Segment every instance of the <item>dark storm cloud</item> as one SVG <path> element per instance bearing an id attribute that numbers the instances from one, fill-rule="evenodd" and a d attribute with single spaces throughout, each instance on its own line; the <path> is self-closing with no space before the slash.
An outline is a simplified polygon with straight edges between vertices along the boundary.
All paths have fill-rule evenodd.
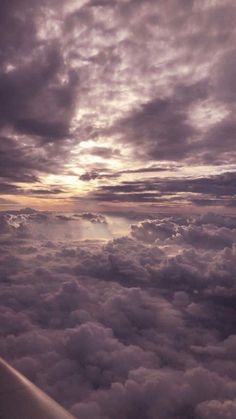
<path id="1" fill-rule="evenodd" d="M 236 172 L 226 172 L 219 175 L 189 179 L 177 179 L 165 178 L 161 179 L 154 178 L 141 181 L 124 181 L 119 184 L 107 186 L 102 186 L 90 195 L 92 198 L 98 200 L 111 201 L 144 202 L 146 201 L 165 200 L 165 195 L 174 195 L 174 198 L 170 197 L 171 200 L 176 198 L 176 200 L 181 199 L 181 194 L 178 198 L 178 193 L 192 194 L 188 199 L 198 205 L 211 204 L 211 202 L 208 198 L 208 196 L 212 198 L 214 204 L 215 199 L 216 204 L 229 205 L 234 202 L 231 197 L 236 194 L 236 190 L 235 186 L 236 176 Z M 197 198 L 191 197 L 194 194 L 203 195 Z"/>
<path id="2" fill-rule="evenodd" d="M 26 191 L 23 186 L 19 187 L 14 183 L 28 183 L 33 184 L 40 181 L 39 178 L 41 173 L 57 173 L 61 171 L 63 160 L 67 155 L 67 150 L 64 150 L 63 159 L 58 158 L 58 152 L 60 155 L 61 147 L 59 146 L 47 145 L 43 148 L 39 148 L 35 146 L 34 142 L 30 141 L 30 143 L 22 145 L 21 141 L 11 138 L 1 137 L 0 142 L 0 187 L 1 193 L 13 195 L 16 194 L 22 194 Z M 28 189 L 25 193 L 33 194 L 41 191 L 41 195 L 46 193 L 46 188 L 40 187 L 36 191 Z M 55 194 L 56 191 L 58 194 L 60 189 L 52 186 L 51 190 L 47 189 L 48 193 Z"/>
<path id="3" fill-rule="evenodd" d="M 204 144 L 205 150 L 202 157 L 205 163 L 209 163 L 209 164 L 220 161 L 227 163 L 232 161 L 233 163 L 235 160 L 235 150 L 236 126 L 235 115 L 230 115 L 230 116 L 217 124 L 214 125 L 213 128 L 209 129 L 204 139 Z"/>
<path id="4" fill-rule="evenodd" d="M 222 105 L 230 112 L 235 92 L 235 84 L 233 74 L 235 58 L 235 50 L 232 46 L 235 38 L 234 22 L 235 18 L 235 5 L 231 1 L 223 5 L 206 3 L 205 5 L 194 2 L 182 2 L 180 7 L 179 2 L 173 1 L 167 3 L 159 2 L 157 8 L 153 7 L 153 2 L 146 2 L 146 9 L 147 13 L 143 18 L 134 22 L 133 17 L 134 8 L 142 13 L 143 2 L 130 2 L 124 4 L 119 8 L 120 18 L 124 19 L 131 18 L 130 28 L 132 32 L 128 41 L 123 43 L 135 63 L 132 70 L 133 77 L 137 76 L 140 86 L 145 86 L 144 79 L 156 75 L 156 82 L 152 86 L 153 91 L 148 100 L 139 101 L 138 105 L 134 106 L 119 119 L 114 124 L 108 133 L 115 133 L 119 141 L 133 146 L 134 155 L 145 159 L 166 160 L 188 160 L 200 162 L 222 163 L 233 162 L 235 147 L 233 140 L 233 135 L 224 142 L 224 125 L 231 125 L 231 131 L 235 129 L 235 122 L 234 113 L 219 122 L 217 121 L 205 129 L 200 128 L 197 123 L 191 119 L 195 112 L 195 106 L 204 106 L 208 101 L 212 101 L 212 108 Z M 157 28 L 163 36 L 162 40 L 166 48 L 178 52 L 178 57 L 173 53 L 172 59 L 168 58 L 168 64 L 165 68 L 171 71 L 175 70 L 174 75 L 166 85 L 161 63 L 155 66 L 155 58 L 149 60 L 153 52 L 148 50 L 149 45 L 153 45 L 153 50 L 158 51 L 159 46 L 155 31 Z M 181 74 L 181 64 L 192 69 L 192 73 L 185 77 Z M 132 36 L 136 34 L 139 44 L 139 51 L 137 51 L 135 41 Z M 158 74 L 163 80 L 163 84 L 158 85 Z M 150 54 L 149 59 L 144 55 L 147 50 Z M 146 65 L 141 65 L 141 56 Z M 140 98 L 143 91 L 140 87 Z M 165 50 L 159 53 L 165 55 Z M 223 26 L 220 21 L 226 22 Z M 147 12 L 152 11 L 152 16 Z M 178 66 L 180 70 L 178 75 Z"/>
<path id="5" fill-rule="evenodd" d="M 85 151 L 79 152 L 79 156 L 72 153 L 73 147 L 82 141 L 93 140 L 94 144 L 86 153 L 105 159 L 118 159 L 123 163 L 123 147 L 128 145 L 131 161 L 140 158 L 146 160 L 162 160 L 219 164 L 233 162 L 235 123 L 232 107 L 235 94 L 235 86 L 233 74 L 235 60 L 234 35 L 235 5 L 230 1 L 224 4 L 201 3 L 171 0 L 170 2 L 147 0 L 121 2 L 117 1 L 59 2 L 52 0 L 42 0 L 36 3 L 31 0 L 3 1 L 1 6 L 0 75 L 0 123 L 3 136 L 9 139 L 8 161 L 1 157 L 2 177 L 9 178 L 7 182 L 37 181 L 39 174 L 50 173 L 61 173 L 64 163 L 74 159 L 73 163 L 84 168 L 83 156 Z M 136 173 L 136 169 L 122 170 L 111 174 L 87 167 L 80 180 L 106 179 Z M 210 107 L 214 117 L 209 125 L 203 111 L 198 122 L 199 110 Z M 33 149 L 33 160 L 30 156 Z"/>
<path id="6" fill-rule="evenodd" d="M 168 171 L 172 169 L 173 171 L 173 168 L 165 167 L 151 166 L 149 167 L 142 167 L 135 169 L 129 169 L 117 171 L 117 172 L 113 171 L 113 172 L 93 170 L 92 171 L 83 173 L 79 178 L 79 179 L 84 181 L 88 181 L 96 179 L 102 179 L 117 178 L 125 174 L 154 173 L 159 172 L 163 172 Z M 179 170 L 177 166 L 175 166 L 175 170 Z"/>
<path id="7" fill-rule="evenodd" d="M 236 219 L 212 213 L 194 217 L 160 217 L 155 220 L 146 220 L 132 226 L 132 236 L 125 236 L 106 242 L 69 240 L 64 237 L 48 240 L 50 224 L 55 223 L 68 229 L 67 217 L 56 218 L 53 214 L 26 209 L 1 214 L 1 252 L 0 319 L 2 335 L 0 339 L 0 354 L 78 417 L 85 419 L 88 415 L 102 419 L 160 418 L 171 419 L 196 417 L 200 419 L 234 417 L 236 388 L 235 349 L 235 286 L 234 282 L 236 250 Z M 16 222 L 22 219 L 28 228 L 33 221 L 34 227 L 27 236 L 17 235 L 13 231 L 20 229 Z M 37 237 L 36 228 L 47 231 L 45 238 Z M 91 219 L 97 214 L 84 214 L 87 218 Z"/>
<path id="8" fill-rule="evenodd" d="M 45 12 L 49 12 L 50 2 L 42 1 L 36 5 L 31 1 L 22 0 L 9 4 L 5 1 L 1 12 L 3 23 L 1 40 L 2 44 L 0 83 L 1 100 L 0 107 L 2 125 L 10 125 L 18 132 L 36 135 L 47 141 L 68 136 L 69 118 L 74 95 L 77 76 L 65 66 L 58 41 L 53 39 L 43 42 L 38 35 L 38 19 L 42 19 Z M 67 78 L 66 82 L 60 81 L 63 76 Z"/>
<path id="9" fill-rule="evenodd" d="M 39 154 L 35 150 L 34 144 L 22 146 L 19 141 L 17 141 L 11 138 L 2 137 L 0 140 L 0 157 L 1 161 L 0 170 L 0 177 L 9 180 L 7 181 L 24 182 L 35 182 L 37 179 L 37 172 L 44 170 L 45 171 L 50 171 L 49 167 L 54 166 L 53 159 L 50 164 L 46 159 L 47 154 L 45 149 L 45 155 Z M 47 156 L 50 157 L 50 151 Z"/>
<path id="10" fill-rule="evenodd" d="M 167 160 L 180 160 L 187 156 L 194 149 L 194 145 L 191 146 L 191 141 L 196 135 L 196 129 L 188 122 L 187 111 L 189 106 L 195 97 L 192 98 L 185 95 L 178 97 L 178 90 L 173 95 L 173 96 L 167 99 L 155 99 L 147 103 L 142 105 L 140 110 L 134 111 L 127 117 L 121 120 L 117 127 L 117 132 L 122 134 L 123 141 L 134 143 L 136 153 L 141 156 L 146 154 L 146 159 Z M 205 95 L 203 87 L 197 87 L 193 86 L 193 91 L 199 92 L 200 97 Z"/>
<path id="11" fill-rule="evenodd" d="M 224 102 L 229 105 L 235 101 L 236 95 L 236 86 L 234 74 L 234 71 L 236 63 L 236 50 L 229 45 L 229 48 L 221 54 L 216 62 L 213 70 L 212 79 L 212 83 L 216 97 L 220 100 Z M 236 17 L 236 13 L 234 8 L 234 15 L 230 17 L 233 21 Z"/>
<path id="12" fill-rule="evenodd" d="M 146 167 L 135 169 L 129 169 L 118 172 L 121 174 L 128 174 L 145 173 L 162 172 L 164 172 L 169 170 L 171 169 L 167 167 L 149 166 L 151 167 Z M 174 168 L 177 169 L 177 167 Z"/>
<path id="13" fill-rule="evenodd" d="M 197 179 L 178 180 L 163 182 L 163 186 L 160 186 L 160 190 L 164 192 L 187 192 L 207 194 L 211 194 L 217 196 L 233 196 L 236 192 L 235 184 L 236 174 L 235 172 L 227 172 L 221 174 L 207 177 L 195 178 Z"/>
<path id="14" fill-rule="evenodd" d="M 235 138 L 236 126 L 234 114 L 229 115 L 220 122 L 216 123 L 203 134 L 189 119 L 189 115 L 192 111 L 190 106 L 207 98 L 208 84 L 204 82 L 202 84 L 189 88 L 189 91 L 182 93 L 185 87 L 176 88 L 172 96 L 166 99 L 155 99 L 140 106 L 140 109 L 132 111 L 131 114 L 125 117 L 119 121 L 114 129 L 122 142 L 133 144 L 134 150 L 137 157 L 155 160 L 180 160 L 189 159 L 196 162 L 213 163 L 213 164 L 218 162 L 225 163 L 232 161 L 235 153 Z"/>
<path id="15" fill-rule="evenodd" d="M 64 148 L 61 156 L 63 145 L 57 145 L 58 140 L 62 144 L 64 139 L 69 137 L 70 121 L 73 110 L 78 76 L 64 63 L 60 42 L 54 36 L 45 40 L 39 38 L 39 23 L 49 12 L 54 2 L 42 1 L 36 4 L 29 0 L 21 0 L 1 3 L 1 30 L 0 79 L 0 127 L 2 132 L 8 132 L 7 136 L 1 138 L 1 169 L 0 176 L 14 182 L 37 182 L 37 172 L 54 172 L 66 158 L 68 149 Z"/>
<path id="16" fill-rule="evenodd" d="M 18 1 L 14 0 L 10 2 L 3 0 L 1 4 L 1 63 L 8 62 L 9 58 L 12 58 L 19 48 L 23 48 L 25 50 L 29 52 L 35 40 L 35 27 L 33 19 L 35 15 L 36 9 L 35 7 L 32 7 L 33 3 L 32 0 L 20 0 Z M 24 14 L 18 13 L 24 9 Z M 8 31 L 11 26 L 12 31 Z"/>
<path id="17" fill-rule="evenodd" d="M 19 188 L 13 184 L 7 183 L 0 183 L 0 190 L 2 194 L 4 194 L 9 195 L 7 194 L 13 195 L 18 193 L 19 191 L 20 193 L 21 188 Z"/>
<path id="18" fill-rule="evenodd" d="M 88 181 L 96 179 L 100 177 L 99 173 L 95 171 L 89 171 L 91 172 L 86 172 L 82 174 L 79 178 L 80 180 L 84 181 Z"/>

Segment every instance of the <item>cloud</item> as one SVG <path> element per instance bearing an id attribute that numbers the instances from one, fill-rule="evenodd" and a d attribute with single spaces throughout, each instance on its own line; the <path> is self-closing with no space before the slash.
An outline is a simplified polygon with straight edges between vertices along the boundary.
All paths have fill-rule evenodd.
<path id="1" fill-rule="evenodd" d="M 7 211 L 0 213 L 1 229 L 3 233 L 10 233 L 16 237 L 30 237 L 36 240 L 50 239 L 54 240 L 59 239 L 72 239 L 95 238 L 96 236 L 100 238 L 107 238 L 112 237 L 106 217 L 100 214 L 90 213 L 84 213 L 71 215 L 59 214 L 54 214 L 46 211 L 42 212 L 37 211 L 30 208 L 25 208 L 25 209 L 13 211 Z"/>
<path id="2" fill-rule="evenodd" d="M 93 180 L 100 177 L 99 173 L 95 171 L 90 171 L 92 172 L 86 172 L 81 175 L 80 175 L 79 179 L 83 181 L 88 181 Z"/>
<path id="3" fill-rule="evenodd" d="M 235 49 L 228 49 L 221 54 L 214 66 L 212 77 L 212 82 L 214 87 L 214 91 L 218 98 L 228 104 L 235 100 L 236 91 L 235 80 L 233 74 L 233 69 L 235 68 L 236 58 L 236 53 Z"/>
<path id="4" fill-rule="evenodd" d="M 1 137 L 0 154 L 1 164 L 0 177 L 9 184 L 9 188 L 13 188 L 15 183 L 39 183 L 39 175 L 58 172 L 62 167 L 68 155 L 70 148 L 64 144 L 70 137 L 70 123 L 73 113 L 76 90 L 78 83 L 78 76 L 70 67 L 65 64 L 59 39 L 50 33 L 44 41 L 40 32 L 45 28 L 42 20 L 51 13 L 55 4 L 49 1 L 41 1 L 35 7 L 31 0 L 21 0 L 18 2 L 14 1 L 9 4 L 3 3 L 1 17 L 2 22 L 1 37 L 0 78 L 0 125 Z M 24 194 L 24 190 L 16 188 L 11 193 Z M 23 16 L 21 10 L 25 11 Z M 58 3 L 58 13 L 60 8 Z"/>
<path id="5" fill-rule="evenodd" d="M 122 134 L 123 141 L 133 143 L 138 156 L 148 159 L 161 160 L 181 160 L 194 151 L 196 145 L 193 141 L 197 133 L 195 129 L 188 120 L 187 111 L 193 99 L 196 100 L 203 98 L 206 93 L 204 83 L 185 88 L 177 87 L 172 97 L 164 99 L 157 98 L 153 100 L 141 105 L 137 111 L 133 111 L 130 116 L 123 118 L 117 125 L 117 131 Z"/>
<path id="6" fill-rule="evenodd" d="M 222 402 L 215 400 L 213 400 L 209 402 L 204 402 L 199 405 L 198 409 L 198 413 L 202 419 L 210 419 L 214 417 L 214 418 L 219 419 L 227 418 L 231 419 L 235 416 L 236 410 L 236 406 L 234 401 L 227 400 Z"/>
<path id="7" fill-rule="evenodd" d="M 1 58 L 2 69 L 0 74 L 1 108 L 1 119 L 2 125 L 6 124 L 11 126 L 16 132 L 38 136 L 44 141 L 48 141 L 62 138 L 68 135 L 69 120 L 77 76 L 64 65 L 59 43 L 56 39 L 48 38 L 47 42 L 42 42 L 39 35 L 40 29 L 39 22 L 47 12 L 50 13 L 50 2 L 41 2 L 33 8 L 30 0 L 23 0 L 9 5 L 4 4 L 2 16 L 3 20 L 2 40 L 3 52 Z M 19 13 L 23 7 L 26 12 L 20 20 Z M 14 30 L 9 36 L 9 31 L 14 26 Z M 63 75 L 66 79 L 62 81 Z"/>
<path id="8" fill-rule="evenodd" d="M 141 418 L 143 414 L 146 414 L 146 407 L 150 401 L 152 407 L 148 409 L 147 417 L 153 419 L 157 413 L 161 413 L 166 418 L 173 418 L 173 412 L 177 407 L 177 412 L 185 418 L 195 414 L 191 406 L 192 401 L 197 402 L 207 397 L 211 398 L 220 394 L 227 396 L 230 392 L 230 383 L 228 383 L 228 389 L 225 385 L 224 379 L 220 379 L 213 373 L 209 373 L 206 369 L 196 368 L 190 369 L 185 375 L 178 371 L 172 372 L 163 370 L 162 372 L 141 368 L 130 374 L 129 379 L 123 384 L 115 383 L 107 395 L 104 391 L 99 392 L 94 398 L 98 405 L 101 404 L 105 409 L 105 413 L 104 417 L 112 417 L 116 418 L 120 415 L 124 416 L 128 410 L 130 417 L 136 415 Z M 202 386 L 196 398 L 196 389 Z"/>
<path id="9" fill-rule="evenodd" d="M 102 214 L 86 213 L 82 213 L 80 216 L 81 218 L 85 220 L 89 220 L 92 223 L 106 224 L 107 223 L 106 219 Z"/>
<path id="10" fill-rule="evenodd" d="M 1 282 L 0 289 L 1 323 L 0 354 L 79 418 L 93 413 L 102 419 L 131 418 L 136 417 L 176 419 L 180 416 L 187 419 L 192 416 L 210 419 L 217 414 L 220 419 L 234 414 L 234 401 L 236 397 L 234 355 L 235 337 L 235 286 L 234 282 L 236 250 L 235 241 L 235 218 L 211 213 L 198 216 L 176 216 L 166 217 L 159 215 L 158 219 L 144 220 L 132 225 L 130 235 L 106 240 L 80 240 L 79 230 L 83 221 L 96 230 L 98 214 L 53 214 L 49 212 L 42 213 L 28 208 L 16 211 L 1 213 Z M 70 222 L 78 234 L 69 237 L 62 232 L 69 229 Z M 52 235 L 52 225 L 57 225 L 58 236 Z M 21 227 L 28 234 L 15 234 Z"/>
<path id="11" fill-rule="evenodd" d="M 113 149 L 108 147 L 96 146 L 95 147 L 91 147 L 89 150 L 89 154 L 93 155 L 98 156 L 105 159 L 113 157 L 120 156 L 120 152 L 119 149 Z M 85 154 L 88 152 L 85 149 L 84 152 L 85 153 L 81 152 L 81 154 Z"/>
<path id="12" fill-rule="evenodd" d="M 119 177 L 128 182 L 140 174 L 153 183 L 152 174 L 170 169 L 176 182 L 177 162 L 192 168 L 192 177 L 197 181 L 195 164 L 219 166 L 220 172 L 232 170 L 234 159 L 235 120 L 232 107 L 235 89 L 233 74 L 235 55 L 234 43 L 235 33 L 234 27 L 235 5 L 229 0 L 223 5 L 218 2 L 205 4 L 201 3 L 171 0 L 168 4 L 163 1 L 144 0 L 122 2 L 114 1 L 83 1 L 76 4 L 71 0 L 65 3 L 48 0 L 40 0 L 35 7 L 32 0 L 15 0 L 10 3 L 3 1 L 1 17 L 0 95 L 1 173 L 2 192 L 26 196 L 26 190 L 21 184 L 29 183 L 28 187 L 35 200 L 47 198 L 46 183 L 51 191 L 52 201 L 56 185 L 66 185 L 58 195 L 72 190 L 71 173 L 82 181 L 97 181 L 90 183 L 109 187 L 112 179 L 116 183 Z M 141 194 L 116 196 L 117 203 L 127 201 L 168 203 L 150 191 L 148 182 Z M 219 206 L 220 202 L 210 195 L 208 201 L 198 196 L 192 204 Z M 96 198 L 102 201 L 113 200 L 113 196 L 105 191 Z M 234 200 L 221 199 L 224 206 L 233 208 Z M 52 173 L 56 181 L 49 185 L 48 177 Z M 34 189 L 42 190 L 40 194 L 34 193 Z M 104 161 L 100 166 L 96 159 Z M 178 187 L 184 189 L 184 183 Z"/>
<path id="13" fill-rule="evenodd" d="M 169 170 L 170 169 L 166 167 L 150 166 L 148 167 L 142 167 L 135 169 L 129 169 L 118 171 L 117 172 L 113 171 L 93 170 L 89 172 L 88 171 L 82 174 L 79 178 L 80 180 L 84 181 L 88 181 L 96 179 L 103 179 L 116 178 L 114 179 L 121 177 L 122 175 L 131 174 L 153 173 L 164 172 Z"/>
<path id="14" fill-rule="evenodd" d="M 234 198 L 231 197 L 235 195 L 235 172 L 226 172 L 221 174 L 194 178 L 172 178 L 168 177 L 162 178 L 153 177 L 148 179 L 140 180 L 121 181 L 120 183 L 115 183 L 108 185 L 98 186 L 89 196 L 94 200 L 112 202 L 154 202 L 165 203 L 185 201 L 186 204 L 193 203 L 199 206 L 205 205 L 208 206 L 214 205 L 229 206 L 234 206 Z"/>
<path id="15" fill-rule="evenodd" d="M 143 204 L 211 206 L 225 207 L 232 212 L 236 193 L 234 164 L 235 144 L 235 118 L 233 108 L 235 97 L 235 6 L 232 2 L 156 1 L 152 0 L 59 2 L 52 0 L 12 0 L 1 4 L 0 69 L 0 187 L 2 194 L 51 199 L 67 191 L 71 174 L 85 182 L 91 181 L 91 190 L 81 203 L 90 200 L 88 209 L 76 213 L 60 213 L 27 209 L 0 212 L 0 323 L 2 334 L 0 338 L 0 354 L 79 418 L 96 417 L 100 419 L 173 419 L 182 418 L 221 419 L 235 417 L 235 327 L 236 223 L 234 217 L 210 213 L 199 216 L 143 216 L 137 222 L 127 207 L 132 224 L 129 233 L 116 233 L 117 220 L 96 212 L 96 203 L 138 203 L 140 212 Z M 51 173 L 55 178 L 49 186 L 48 177 Z"/>

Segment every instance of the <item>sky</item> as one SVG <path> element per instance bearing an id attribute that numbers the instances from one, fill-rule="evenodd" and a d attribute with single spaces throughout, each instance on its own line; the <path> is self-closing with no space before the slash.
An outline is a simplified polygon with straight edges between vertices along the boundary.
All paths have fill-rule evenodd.
<path id="1" fill-rule="evenodd" d="M 236 61 L 235 34 L 236 4 L 231 0 L 95 0 L 38 0 L 1 0 L 0 71 L 0 185 L 2 209 L 29 207 L 46 210 L 120 212 L 176 213 L 189 212 L 200 213 L 212 210 L 222 213 L 233 213 L 235 206 L 235 131 L 235 103 L 236 93 L 235 70 Z"/>
<path id="2" fill-rule="evenodd" d="M 235 213 L 236 181 L 235 124 L 236 82 L 236 2 L 232 0 L 0 0 L 0 356 L 79 419 L 236 419 L 235 313 L 236 305 L 236 220 Z"/>

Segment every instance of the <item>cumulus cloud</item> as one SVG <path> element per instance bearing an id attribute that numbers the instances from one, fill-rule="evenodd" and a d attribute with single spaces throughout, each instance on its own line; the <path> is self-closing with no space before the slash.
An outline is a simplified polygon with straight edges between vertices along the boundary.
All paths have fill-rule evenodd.
<path id="1" fill-rule="evenodd" d="M 96 214 L 60 214 L 42 213 L 29 209 L 1 214 L 1 281 L 0 288 L 1 322 L 0 354 L 62 404 L 76 416 L 84 418 L 97 415 L 100 419 L 141 418 L 153 419 L 158 417 L 168 419 L 197 417 L 204 419 L 234 417 L 234 403 L 236 395 L 235 342 L 235 286 L 234 282 L 236 253 L 235 238 L 235 218 L 216 214 L 189 217 L 161 216 L 157 219 L 145 220 L 131 226 L 130 235 L 108 240 L 82 240 L 74 237 L 42 235 L 35 236 L 32 224 L 49 232 L 48 224 L 64 225 L 68 230 L 68 225 L 76 219 L 90 224 L 92 229 L 103 223 Z M 28 228 L 28 234 L 15 234 L 19 222 Z"/>
<path id="2" fill-rule="evenodd" d="M 213 400 L 209 402 L 204 402 L 199 405 L 198 409 L 198 413 L 201 418 L 205 419 L 209 419 L 213 418 L 218 419 L 225 418 L 232 419 L 235 417 L 236 411 L 236 405 L 235 401 L 227 400 L 222 402 L 215 400 Z"/>
<path id="3" fill-rule="evenodd" d="M 171 219 L 167 220 L 150 220 L 141 222 L 139 225 L 131 225 L 132 232 L 132 236 L 140 240 L 148 243 L 159 242 L 174 243 L 191 245 L 196 248 L 215 249 L 223 249 L 226 247 L 231 247 L 235 242 L 236 234 L 236 230 L 225 227 L 216 227 L 210 223 L 196 226 L 197 225 L 176 225 Z"/>

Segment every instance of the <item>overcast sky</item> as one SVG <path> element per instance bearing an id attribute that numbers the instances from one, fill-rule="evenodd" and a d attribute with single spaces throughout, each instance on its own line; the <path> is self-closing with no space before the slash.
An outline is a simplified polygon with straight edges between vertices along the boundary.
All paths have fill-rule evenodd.
<path id="1" fill-rule="evenodd" d="M 229 213 L 234 211 L 236 190 L 235 137 L 236 132 L 235 115 L 236 83 L 235 73 L 236 59 L 235 36 L 236 3 L 232 0 L 70 0 L 66 1 L 54 0 L 2 0 L 0 19 L 0 174 L 1 208 L 29 206 L 41 209 L 128 211 L 204 211 L 211 209 Z"/>
<path id="2" fill-rule="evenodd" d="M 0 355 L 79 419 L 236 419 L 235 313 L 236 301 L 236 141 L 236 0 L 0 0 L 0 333 Z"/>

